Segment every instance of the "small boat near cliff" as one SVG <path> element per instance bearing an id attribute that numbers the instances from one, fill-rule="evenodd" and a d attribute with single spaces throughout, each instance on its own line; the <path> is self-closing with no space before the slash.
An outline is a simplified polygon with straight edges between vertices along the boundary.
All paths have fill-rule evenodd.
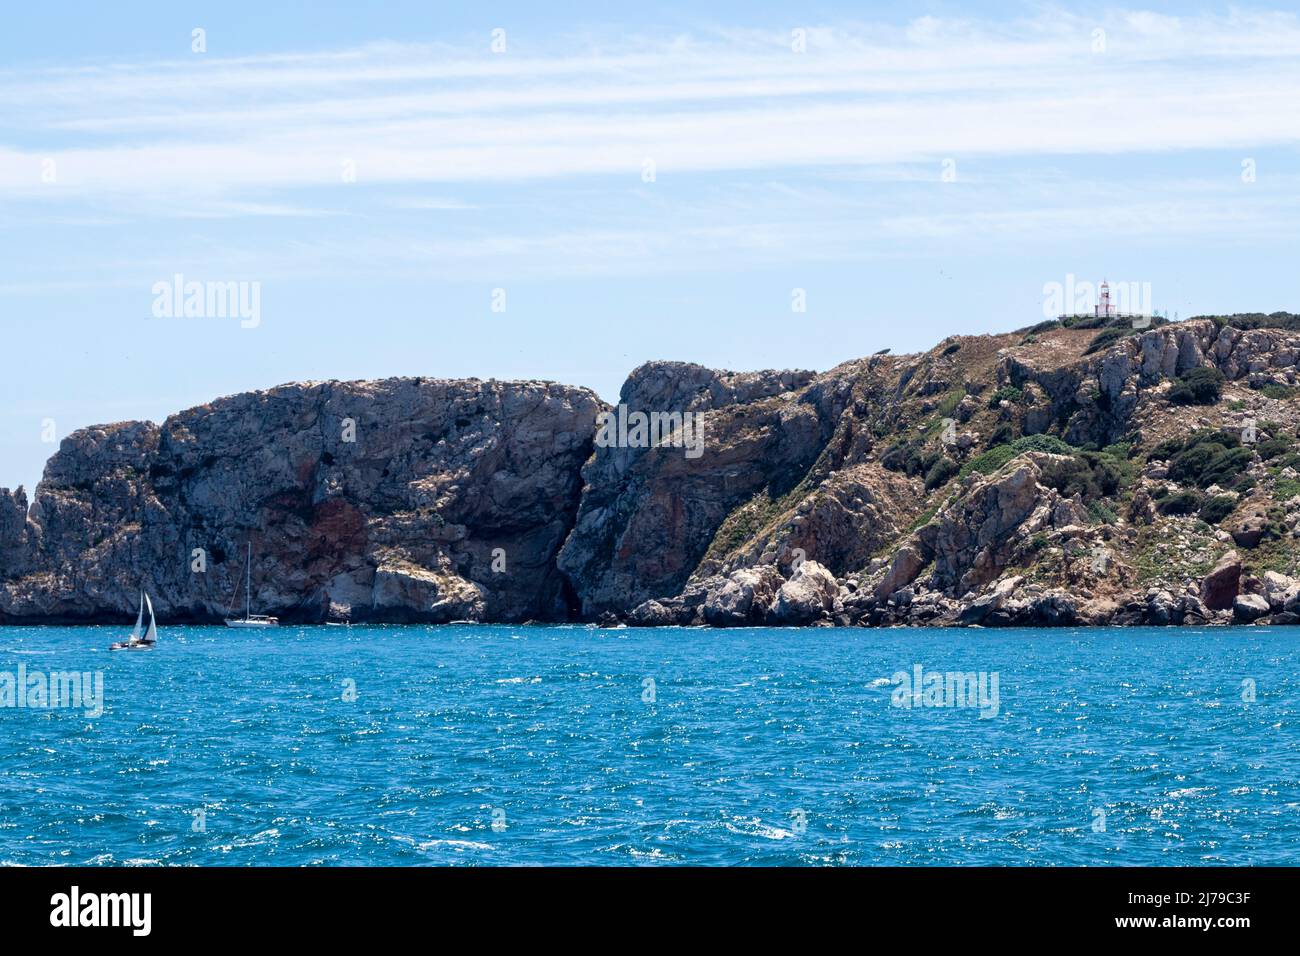
<path id="1" fill-rule="evenodd" d="M 126 641 L 113 642 L 110 646 L 110 650 L 151 650 L 157 642 L 157 630 L 155 616 L 151 601 L 147 594 L 141 590 L 140 606 L 135 626 Z M 149 620 L 146 630 L 143 626 L 144 616 L 147 608 Z"/>
<path id="2" fill-rule="evenodd" d="M 251 540 L 248 545 L 248 550 L 246 562 L 246 575 L 245 590 L 246 602 L 245 615 L 241 618 L 226 619 L 224 623 L 227 627 L 246 628 L 262 628 L 278 626 L 278 618 L 268 615 L 252 614 L 251 609 Z"/>

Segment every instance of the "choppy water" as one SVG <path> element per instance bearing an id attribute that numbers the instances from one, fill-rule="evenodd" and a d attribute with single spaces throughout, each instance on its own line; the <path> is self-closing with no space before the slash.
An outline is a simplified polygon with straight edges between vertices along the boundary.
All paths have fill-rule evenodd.
<path id="1" fill-rule="evenodd" d="M 14 864 L 1133 864 L 1290 864 L 1300 848 L 1300 632 L 1290 629 L 1017 631 L 853 630 L 601 630 L 579 627 L 284 627 L 279 630 L 166 627 L 156 652 L 108 653 L 119 628 L 0 628 L 0 672 L 103 671 L 103 716 L 72 710 L 0 709 L 0 862 Z M 894 707 L 892 674 L 924 668 L 999 673 L 999 713 L 982 718 L 978 709 Z M 1245 680 L 1254 680 L 1255 702 L 1243 701 Z"/>

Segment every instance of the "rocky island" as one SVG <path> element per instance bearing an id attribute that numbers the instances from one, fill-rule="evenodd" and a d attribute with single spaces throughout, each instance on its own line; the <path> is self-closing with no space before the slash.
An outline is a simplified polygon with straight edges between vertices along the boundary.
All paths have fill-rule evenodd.
<path id="1" fill-rule="evenodd" d="M 550 383 L 423 379 L 300 383 L 223 398 L 155 423 L 123 421 L 69 434 L 47 465 L 29 509 L 25 490 L 0 489 L 0 624 L 117 621 L 133 617 L 141 585 L 167 622 L 213 622 L 227 615 L 251 544 L 254 605 L 289 622 L 580 621 L 637 625 L 1046 626 L 1300 623 L 1300 446 L 1300 316 L 1279 313 L 1206 317 L 1136 329 L 1129 320 L 1062 319 L 1003 334 L 949 338 L 922 355 L 877 354 L 824 371 L 726 372 L 678 362 L 650 362 L 631 373 L 620 394 L 620 423 L 640 412 L 703 429 L 693 455 L 671 441 L 641 442 L 621 424 L 618 442 L 596 442 L 597 422 L 610 408 L 588 389 Z"/>

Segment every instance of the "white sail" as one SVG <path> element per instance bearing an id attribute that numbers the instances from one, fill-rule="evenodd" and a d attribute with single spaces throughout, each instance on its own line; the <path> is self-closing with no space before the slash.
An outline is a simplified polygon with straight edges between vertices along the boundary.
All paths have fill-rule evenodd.
<path id="1" fill-rule="evenodd" d="M 149 610 L 149 622 L 148 629 L 144 637 L 144 641 L 151 644 L 157 640 L 157 633 L 155 617 L 151 601 L 146 593 L 144 598 Z"/>
<path id="2" fill-rule="evenodd" d="M 129 641 L 136 641 L 141 637 L 143 626 L 143 622 L 145 594 L 141 590 L 141 598 L 136 623 L 129 637 Z"/>
<path id="3" fill-rule="evenodd" d="M 134 628 L 126 640 L 110 643 L 110 650 L 151 650 L 157 638 L 157 632 L 155 616 L 151 601 L 147 594 L 141 588 L 140 595 L 140 605 Z M 144 613 L 147 607 L 149 618 L 147 630 L 142 635 Z"/>

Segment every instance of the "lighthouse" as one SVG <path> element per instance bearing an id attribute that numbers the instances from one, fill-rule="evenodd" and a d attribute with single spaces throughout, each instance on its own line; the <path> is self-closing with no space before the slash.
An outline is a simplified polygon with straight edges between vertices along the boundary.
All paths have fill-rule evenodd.
<path id="1" fill-rule="evenodd" d="M 1115 306 L 1111 303 L 1109 286 L 1107 281 L 1103 280 L 1100 286 L 1099 299 L 1098 303 L 1095 307 L 1095 317 L 1113 317 L 1117 314 Z"/>

